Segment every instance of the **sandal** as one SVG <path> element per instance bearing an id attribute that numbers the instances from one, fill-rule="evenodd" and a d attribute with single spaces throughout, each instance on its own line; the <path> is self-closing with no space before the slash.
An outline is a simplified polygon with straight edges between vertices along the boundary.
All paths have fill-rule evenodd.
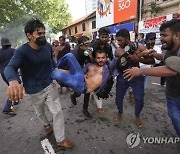
<path id="1" fill-rule="evenodd" d="M 141 117 L 136 117 L 136 124 L 138 128 L 142 128 L 143 126 L 142 122 L 140 118 Z"/>
<path id="2" fill-rule="evenodd" d="M 44 129 L 47 134 L 47 135 L 52 133 L 53 131 L 53 129 L 51 125 L 49 123 L 48 125 L 44 125 Z"/>
<path id="3" fill-rule="evenodd" d="M 119 112 L 115 114 L 113 118 L 115 122 L 116 121 L 119 121 L 122 117 L 122 113 L 119 113 Z"/>
<path id="4" fill-rule="evenodd" d="M 98 108 L 97 111 L 100 115 L 104 115 L 105 114 L 105 110 L 102 108 Z"/>
<path id="5" fill-rule="evenodd" d="M 74 148 L 75 145 L 70 141 L 66 139 L 62 140 L 64 141 L 58 143 L 57 141 L 57 146 L 61 148 L 62 149 L 70 149 Z"/>

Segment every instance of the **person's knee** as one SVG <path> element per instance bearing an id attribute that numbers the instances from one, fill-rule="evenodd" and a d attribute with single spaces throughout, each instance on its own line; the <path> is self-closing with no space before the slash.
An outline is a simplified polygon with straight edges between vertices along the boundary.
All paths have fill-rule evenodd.
<path id="1" fill-rule="evenodd" d="M 74 58 L 74 55 L 71 53 L 67 53 L 66 56 L 66 58 L 71 58 L 69 59 Z"/>

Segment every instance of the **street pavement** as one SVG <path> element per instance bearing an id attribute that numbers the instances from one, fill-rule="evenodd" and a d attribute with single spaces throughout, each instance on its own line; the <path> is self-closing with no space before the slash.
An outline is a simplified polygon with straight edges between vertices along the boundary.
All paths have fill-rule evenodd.
<path id="1" fill-rule="evenodd" d="M 125 96 L 124 101 L 124 111 L 122 120 L 118 122 L 113 121 L 113 116 L 117 111 L 115 103 L 115 84 L 112 90 L 113 96 L 108 99 L 103 101 L 103 106 L 106 112 L 105 116 L 97 114 L 97 107 L 95 103 L 92 99 L 90 100 L 89 111 L 94 118 L 90 119 L 87 118 L 82 114 L 83 94 L 77 99 L 78 103 L 75 107 L 70 101 L 70 95 L 71 92 L 64 90 L 63 94 L 60 94 L 61 102 L 64 112 L 65 122 L 66 138 L 70 139 L 75 144 L 75 148 L 71 150 L 64 150 L 60 149 L 56 146 L 53 134 L 46 136 L 42 126 L 35 114 L 33 107 L 27 102 L 25 97 L 15 108 L 17 115 L 13 117 L 0 113 L 0 154 L 43 154 L 48 153 L 54 154 L 47 148 L 44 150 L 41 143 L 47 138 L 54 150 L 58 154 L 161 154 L 159 153 L 168 154 L 176 154 L 180 153 L 178 139 L 174 129 L 168 116 L 167 115 L 165 99 L 165 87 L 158 85 L 160 79 L 155 77 L 148 77 L 148 83 L 146 89 L 144 108 L 141 116 L 144 124 L 144 128 L 138 129 L 135 124 L 134 105 L 129 102 L 128 96 Z M 0 78 L 0 110 L 2 111 L 5 102 L 7 98 L 6 93 L 6 89 L 7 87 L 4 82 Z M 50 121 L 52 121 L 52 117 L 48 110 L 46 109 Z"/>

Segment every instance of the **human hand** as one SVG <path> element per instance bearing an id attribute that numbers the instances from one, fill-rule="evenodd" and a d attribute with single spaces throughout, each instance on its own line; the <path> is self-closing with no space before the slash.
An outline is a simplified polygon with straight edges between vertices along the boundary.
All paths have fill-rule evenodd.
<path id="1" fill-rule="evenodd" d="M 153 56 L 153 55 L 156 51 L 153 49 L 148 49 L 150 50 L 147 49 L 143 51 L 143 56 Z"/>
<path id="2" fill-rule="evenodd" d="M 135 54 L 131 55 L 133 54 L 129 54 L 128 57 L 134 62 L 139 62 L 140 58 Z"/>
<path id="3" fill-rule="evenodd" d="M 129 80 L 127 81 L 129 81 L 133 78 L 141 75 L 141 69 L 137 67 L 132 67 L 132 68 L 124 70 L 123 73 L 124 78 Z"/>
<path id="4" fill-rule="evenodd" d="M 11 82 L 10 80 L 9 85 L 7 89 L 7 93 L 9 98 L 12 102 L 19 102 L 23 97 L 24 95 L 25 97 L 25 92 L 24 88 L 18 81 L 14 80 L 12 81 Z"/>

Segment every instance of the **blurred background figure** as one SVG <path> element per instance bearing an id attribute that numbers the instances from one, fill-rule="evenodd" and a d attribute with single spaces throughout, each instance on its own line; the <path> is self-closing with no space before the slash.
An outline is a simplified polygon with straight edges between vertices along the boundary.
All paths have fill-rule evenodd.
<path id="1" fill-rule="evenodd" d="M 12 57 L 15 50 L 14 48 L 11 48 L 11 43 L 9 39 L 5 37 L 2 37 L 1 40 L 1 44 L 2 48 L 0 50 L 0 70 L 1 76 L 4 81 L 8 86 L 8 81 L 6 79 L 4 75 L 4 70 L 6 66 L 9 62 L 11 58 Z M 12 100 L 7 99 L 7 101 L 4 107 L 3 112 L 3 113 L 14 116 L 15 115 L 17 114 L 14 112 L 13 105 L 11 101 Z"/>
<path id="2" fill-rule="evenodd" d="M 144 33 L 143 35 L 143 33 L 139 33 L 137 39 L 138 43 L 145 45 Z"/>
<path id="3" fill-rule="evenodd" d="M 58 40 L 54 40 L 52 43 L 52 49 L 54 58 L 55 56 L 55 49 L 58 45 L 59 47 L 59 41 Z"/>

